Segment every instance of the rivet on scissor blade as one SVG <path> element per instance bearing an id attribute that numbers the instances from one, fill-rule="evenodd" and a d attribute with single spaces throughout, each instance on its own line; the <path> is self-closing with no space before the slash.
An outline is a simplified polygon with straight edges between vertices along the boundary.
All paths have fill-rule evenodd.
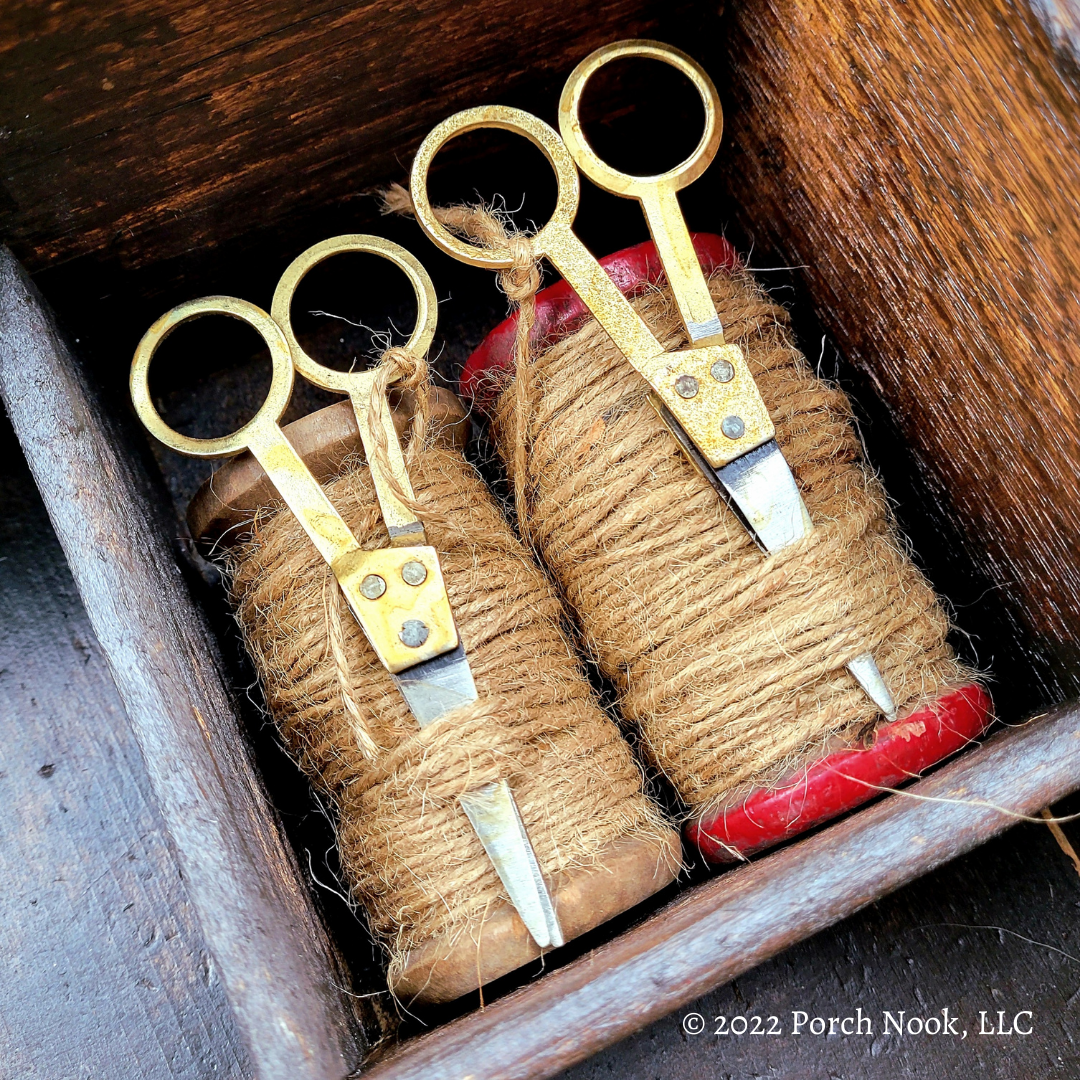
<path id="1" fill-rule="evenodd" d="M 674 384 L 676 392 L 683 398 L 692 398 L 697 395 L 699 389 L 699 385 L 696 378 L 688 374 L 682 374 L 677 377 Z"/>
<path id="2" fill-rule="evenodd" d="M 405 646 L 412 648 L 418 648 L 425 643 L 429 635 L 429 629 L 425 623 L 416 619 L 410 619 L 405 621 L 398 637 Z"/>
<path id="3" fill-rule="evenodd" d="M 386 589 L 386 582 L 382 577 L 376 574 L 370 574 L 365 576 L 361 583 L 360 590 L 363 596 L 368 599 L 373 600 L 377 599 L 385 593 Z"/>
<path id="4" fill-rule="evenodd" d="M 420 586 L 427 579 L 427 570 L 422 562 L 415 560 L 410 560 L 403 565 L 401 572 L 402 578 L 408 584 L 412 586 Z"/>
<path id="5" fill-rule="evenodd" d="M 734 440 L 742 437 L 745 432 L 745 425 L 741 417 L 734 415 L 728 415 L 722 422 L 721 427 L 725 436 Z"/>
<path id="6" fill-rule="evenodd" d="M 734 377 L 735 371 L 733 365 L 725 360 L 721 359 L 714 362 L 710 370 L 712 377 L 720 383 L 729 383 Z"/>
<path id="7" fill-rule="evenodd" d="M 896 705 L 880 671 L 871 653 L 867 652 L 856 657 L 847 664 L 847 668 L 862 688 L 888 720 L 892 721 L 897 718 Z"/>

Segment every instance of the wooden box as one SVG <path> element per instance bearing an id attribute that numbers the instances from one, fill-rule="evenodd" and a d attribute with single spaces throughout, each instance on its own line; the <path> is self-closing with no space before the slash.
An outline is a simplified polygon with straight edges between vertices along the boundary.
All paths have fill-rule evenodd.
<path id="1" fill-rule="evenodd" d="M 721 15 L 699 5 L 638 0 L 525 7 L 506 3 L 386 5 L 212 2 L 195 10 L 162 0 L 44 5 L 18 0 L 0 14 L 1 235 L 11 250 L 0 259 L 0 394 L 44 498 L 140 747 L 234 1031 L 241 1076 L 549 1076 L 1010 826 L 1013 813 L 1030 814 L 1080 786 L 1080 658 L 1073 629 L 1080 618 L 1080 374 L 1071 354 L 1080 271 L 1076 201 L 1080 169 L 1075 25 L 1054 7 L 950 6 L 925 0 L 874 9 L 819 0 L 736 0 Z M 309 835 L 274 811 L 302 779 L 279 759 L 238 687 L 241 669 L 219 595 L 196 573 L 177 513 L 201 476 L 152 455 L 126 404 L 126 369 L 140 333 L 169 305 L 202 293 L 234 293 L 266 306 L 278 273 L 306 244 L 338 232 L 378 231 L 403 241 L 432 268 L 441 296 L 453 295 L 441 327 L 449 373 L 504 312 L 488 277 L 440 258 L 411 224 L 380 219 L 370 189 L 403 178 L 413 150 L 435 121 L 464 106 L 494 102 L 522 105 L 552 119 L 560 82 L 580 58 L 604 41 L 649 36 L 683 47 L 707 66 L 723 95 L 728 126 L 719 160 L 683 199 L 692 226 L 730 234 L 774 285 L 792 286 L 802 344 L 829 340 L 866 423 L 868 450 L 936 587 L 955 604 L 959 628 L 979 635 L 973 660 L 992 664 L 998 713 L 1010 726 L 910 788 L 924 799 L 888 798 L 746 867 L 693 880 L 567 949 L 547 967 L 494 987 L 483 1009 L 471 999 L 376 1045 L 389 1020 L 365 998 L 380 977 L 359 925 L 315 895 Z M 611 141 L 656 135 L 660 154 L 697 135 L 675 89 L 637 71 L 607 85 Z M 441 183 L 502 192 L 510 206 L 535 183 L 535 162 L 509 143 L 474 144 L 445 170 Z M 581 236 L 598 255 L 644 237 L 635 208 L 590 191 L 580 213 Z M 258 381 L 246 373 L 218 416 L 246 407 Z M 193 396 L 195 381 L 171 388 L 179 408 Z"/>

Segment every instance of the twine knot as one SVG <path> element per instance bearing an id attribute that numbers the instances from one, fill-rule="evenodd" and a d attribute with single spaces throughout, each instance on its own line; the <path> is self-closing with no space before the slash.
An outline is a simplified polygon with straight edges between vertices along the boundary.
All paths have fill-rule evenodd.
<path id="1" fill-rule="evenodd" d="M 385 351 L 380 358 L 377 370 L 376 387 L 384 395 L 390 385 L 396 385 L 403 389 L 415 392 L 426 390 L 429 380 L 429 366 L 426 360 L 411 353 L 402 347 L 394 347 Z"/>
<path id="2" fill-rule="evenodd" d="M 500 287 L 509 300 L 519 306 L 533 299 L 541 284 L 541 276 L 539 262 L 534 249 L 532 238 L 521 234 L 505 236 L 505 245 L 512 259 L 512 265 L 499 273 Z"/>

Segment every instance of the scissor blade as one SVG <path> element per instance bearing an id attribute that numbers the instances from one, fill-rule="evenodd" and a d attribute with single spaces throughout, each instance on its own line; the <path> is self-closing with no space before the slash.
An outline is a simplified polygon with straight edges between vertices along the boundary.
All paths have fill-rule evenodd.
<path id="1" fill-rule="evenodd" d="M 871 653 L 867 652 L 856 657 L 847 664 L 848 671 L 853 675 L 864 691 L 878 707 L 889 721 L 897 719 L 897 711 L 894 700 Z"/>
<path id="2" fill-rule="evenodd" d="M 460 797 L 461 804 L 518 913 L 539 948 L 560 947 L 564 942 L 561 929 L 532 847 L 508 783 L 504 780 L 483 787 Z"/>
<path id="3" fill-rule="evenodd" d="M 478 696 L 463 645 L 459 642 L 456 649 L 393 675 L 394 680 L 420 726 L 424 727 L 456 708 L 476 700 Z"/>
<path id="4" fill-rule="evenodd" d="M 771 440 L 718 469 L 712 467 L 672 413 L 655 394 L 650 394 L 650 400 L 686 455 L 702 474 L 733 507 L 756 541 L 766 552 L 774 553 L 807 535 L 812 530 L 812 523 L 790 469 L 775 440 Z"/>
<path id="5" fill-rule="evenodd" d="M 812 527 L 809 516 L 790 470 L 775 441 L 771 441 L 717 471 L 716 475 L 763 547 L 772 554 L 809 533 Z M 897 714 L 893 698 L 871 653 L 865 652 L 845 665 L 868 696 L 889 720 L 894 720 Z"/>
<path id="6" fill-rule="evenodd" d="M 762 547 L 770 553 L 775 553 L 809 534 L 812 528 L 809 515 L 790 469 L 775 440 L 771 440 L 715 471 L 715 475 Z"/>
<path id="7" fill-rule="evenodd" d="M 534 853 L 508 784 L 502 781 L 490 784 L 460 797 L 462 806 L 517 911 L 539 948 L 557 947 L 565 942 Z M 460 642 L 456 650 L 415 666 L 393 677 L 420 726 L 425 727 L 453 709 L 476 700 L 478 696 L 463 646 Z"/>

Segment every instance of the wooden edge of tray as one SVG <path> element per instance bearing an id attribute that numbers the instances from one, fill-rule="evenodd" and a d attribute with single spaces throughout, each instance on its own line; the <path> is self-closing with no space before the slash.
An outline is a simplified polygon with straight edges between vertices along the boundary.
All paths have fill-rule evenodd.
<path id="1" fill-rule="evenodd" d="M 189 591 L 173 545 L 175 526 L 166 510 L 168 498 L 143 467 L 136 436 L 106 414 L 42 297 L 10 252 L 0 246 L 0 394 L 36 482 L 125 709 L 205 939 L 208 966 L 220 984 L 248 1054 L 244 1075 L 329 1080 L 352 1075 L 364 1044 L 341 968 L 274 810 L 248 755 L 234 696 L 208 622 Z"/>
<path id="2" fill-rule="evenodd" d="M 229 545 L 245 536 L 243 527 L 258 509 L 280 501 L 272 482 L 250 452 L 245 451 L 225 463 L 202 485 L 189 504 L 187 518 L 191 534 L 202 546 Z M 320 484 L 333 477 L 349 454 L 364 454 L 351 402 L 345 399 L 286 425 L 283 431 Z M 429 392 L 431 432 L 438 444 L 463 450 L 468 438 L 469 424 L 467 412 L 459 398 L 450 389 L 435 387 Z M 413 413 L 413 395 L 407 391 L 391 397 L 391 411 L 399 438 L 403 438 L 409 430 Z"/>
<path id="3" fill-rule="evenodd" d="M 536 945 L 514 907 L 504 901 L 480 923 L 450 939 L 436 938 L 410 953 L 403 970 L 392 982 L 392 991 L 407 1007 L 414 1002 L 428 1004 L 452 1001 L 546 954 Z M 616 841 L 599 854 L 594 864 L 564 873 L 549 883 L 556 912 L 567 943 L 642 902 L 677 878 L 681 862 L 681 846 L 678 833 L 671 829 L 661 840 L 626 837 Z"/>
<path id="4" fill-rule="evenodd" d="M 365 1080 L 450 1080 L 468 1075 L 472 1080 L 548 1078 L 663 1017 L 793 945 L 1010 828 L 1020 815 L 1031 815 L 1080 788 L 1080 703 L 1072 702 L 1019 726 L 1003 730 L 914 785 L 882 800 L 809 837 L 687 890 L 637 927 L 500 1000 L 407 1043 L 364 1071 Z"/>

